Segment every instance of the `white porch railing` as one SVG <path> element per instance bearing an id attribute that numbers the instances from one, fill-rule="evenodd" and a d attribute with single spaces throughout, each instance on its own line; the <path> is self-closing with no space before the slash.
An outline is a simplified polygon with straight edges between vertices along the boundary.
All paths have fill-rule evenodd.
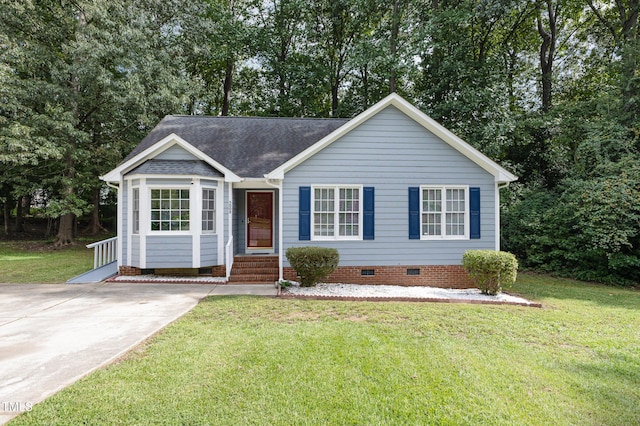
<path id="1" fill-rule="evenodd" d="M 96 242 L 86 245 L 87 248 L 94 248 L 94 269 L 98 268 L 102 266 L 117 260 L 117 253 L 118 237 L 113 237 L 108 239 Z"/>
<path id="2" fill-rule="evenodd" d="M 233 264 L 234 259 L 233 250 L 233 235 L 231 235 L 227 243 L 225 248 L 226 252 L 226 278 L 229 279 L 231 272 Z"/>

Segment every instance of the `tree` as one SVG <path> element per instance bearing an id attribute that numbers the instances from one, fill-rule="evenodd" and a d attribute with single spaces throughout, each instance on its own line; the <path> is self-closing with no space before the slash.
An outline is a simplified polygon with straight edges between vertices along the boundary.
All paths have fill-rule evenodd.
<path id="1" fill-rule="evenodd" d="M 163 105 L 175 108 L 178 97 L 173 92 L 180 83 L 180 77 L 171 74 L 181 70 L 170 65 L 175 62 L 175 55 L 167 55 L 166 38 L 171 38 L 174 25 L 159 12 L 154 1 L 143 2 L 136 6 L 123 1 L 59 2 L 28 1 L 19 3 L 2 0 L 3 13 L 0 22 L 5 30 L 4 37 L 12 48 L 1 56 L 7 71 L 6 75 L 7 91 L 16 94 L 14 107 L 4 112 L 2 136 L 12 149 L 5 161 L 21 162 L 18 152 L 30 152 L 33 147 L 43 145 L 44 153 L 26 157 L 29 164 L 41 170 L 39 183 L 54 195 L 48 209 L 50 216 L 60 218 L 56 244 L 65 245 L 73 242 L 76 217 L 91 210 L 87 200 L 98 185 L 98 176 L 126 152 L 134 141 L 130 137 L 144 131 L 150 120 L 155 122 Z M 152 95 L 155 86 L 161 82 L 164 101 L 156 103 L 158 92 Z"/>

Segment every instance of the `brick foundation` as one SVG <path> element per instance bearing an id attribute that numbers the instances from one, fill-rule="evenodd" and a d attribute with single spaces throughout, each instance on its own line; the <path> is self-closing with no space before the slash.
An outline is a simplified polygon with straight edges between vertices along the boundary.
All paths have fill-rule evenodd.
<path id="1" fill-rule="evenodd" d="M 226 265 L 220 265 L 216 266 L 211 266 L 212 272 L 211 276 L 216 277 L 225 277 L 226 275 Z"/>
<path id="2" fill-rule="evenodd" d="M 142 269 L 136 267 L 128 266 L 119 266 L 119 275 L 130 276 L 137 276 L 142 275 Z M 226 265 L 218 265 L 216 266 L 212 266 L 211 269 L 212 271 L 211 276 L 216 277 L 222 277 L 226 276 Z M 189 270 L 185 269 L 184 274 L 176 273 L 169 274 L 172 275 L 197 275 L 197 269 Z"/>
<path id="3" fill-rule="evenodd" d="M 415 266 L 361 266 L 339 267 L 324 281 L 330 283 L 368 284 L 375 285 L 429 286 L 443 288 L 470 288 L 474 287 L 467 273 L 461 265 L 417 265 Z M 298 279 L 296 271 L 289 267 L 285 267 L 283 271 L 284 278 L 294 281 Z M 419 275 L 408 275 L 407 270 L 419 270 Z M 373 271 L 374 275 L 362 275 L 362 270 Z"/>
<path id="4" fill-rule="evenodd" d="M 119 269 L 119 275 L 130 276 L 137 276 L 142 274 L 142 270 L 140 268 L 128 266 L 120 266 Z"/>

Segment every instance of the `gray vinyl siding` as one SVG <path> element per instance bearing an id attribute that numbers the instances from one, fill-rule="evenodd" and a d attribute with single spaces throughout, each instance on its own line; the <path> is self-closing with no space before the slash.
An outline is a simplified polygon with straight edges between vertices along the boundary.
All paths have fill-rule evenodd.
<path id="1" fill-rule="evenodd" d="M 151 187 L 157 186 L 168 187 L 168 188 L 173 187 L 180 187 L 189 186 L 191 183 L 191 179 L 161 178 L 147 178 L 146 181 L 147 185 Z"/>
<path id="2" fill-rule="evenodd" d="M 284 231 L 284 248 L 308 245 L 333 247 L 340 251 L 340 266 L 443 265 L 460 264 L 463 252 L 469 249 L 495 249 L 494 195 L 495 191 L 494 177 L 394 107 L 389 107 L 287 173 L 284 180 L 283 222 L 287 225 Z M 331 185 L 349 184 L 375 187 L 375 240 L 349 241 L 298 241 L 298 187 L 322 184 Z M 480 188 L 481 200 L 481 240 L 408 240 L 408 188 L 422 185 L 466 185 Z"/>
<path id="3" fill-rule="evenodd" d="M 201 266 L 213 266 L 218 265 L 218 235 L 212 234 L 205 234 L 200 237 Z"/>
<path id="4" fill-rule="evenodd" d="M 193 240 L 191 235 L 150 235 L 146 237 L 146 268 L 191 268 L 193 263 L 192 258 L 192 242 Z"/>
<path id="5" fill-rule="evenodd" d="M 182 148 L 177 145 L 173 145 L 173 146 L 164 151 L 158 155 L 154 157 L 155 159 L 166 160 L 196 160 L 198 159 Z"/>
<path id="6" fill-rule="evenodd" d="M 131 246 L 132 256 L 132 261 L 130 266 L 140 267 L 141 262 L 140 251 L 140 236 L 138 235 L 133 235 L 131 236 L 132 242 Z"/>

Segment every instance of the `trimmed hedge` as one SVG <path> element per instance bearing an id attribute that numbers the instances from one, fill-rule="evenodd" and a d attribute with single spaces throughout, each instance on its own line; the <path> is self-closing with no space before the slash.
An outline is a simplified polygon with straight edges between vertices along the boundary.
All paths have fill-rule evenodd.
<path id="1" fill-rule="evenodd" d="M 495 295 L 501 292 L 503 288 L 508 288 L 516 281 L 518 264 L 516 257 L 512 254 L 507 252 L 488 250 L 467 250 L 463 256 L 462 263 L 464 268 L 470 276 L 475 285 L 480 289 L 483 294 Z"/>
<path id="2" fill-rule="evenodd" d="M 304 247 L 291 247 L 286 250 L 286 257 L 292 267 L 301 276 L 301 286 L 306 287 L 313 286 L 333 272 L 337 268 L 339 261 L 339 254 L 337 250 L 332 248 L 306 246 Z"/>

